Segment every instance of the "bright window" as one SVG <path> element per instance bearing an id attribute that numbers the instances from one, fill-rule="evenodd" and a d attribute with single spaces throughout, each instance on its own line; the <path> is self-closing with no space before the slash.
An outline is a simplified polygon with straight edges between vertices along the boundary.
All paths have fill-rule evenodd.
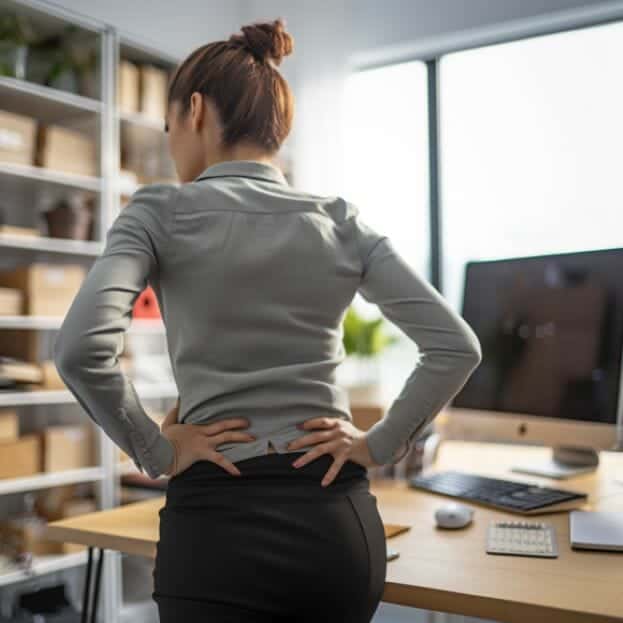
<path id="1" fill-rule="evenodd" d="M 363 220 L 393 241 L 398 250 L 410 264 L 428 276 L 429 270 L 428 164 L 426 66 L 420 61 L 394 65 L 355 73 L 348 77 L 345 90 L 344 181 L 344 197 L 360 206 Z"/>
<path id="2" fill-rule="evenodd" d="M 344 173 L 343 196 L 360 208 L 362 219 L 380 233 L 389 237 L 400 254 L 425 278 L 429 278 L 430 232 L 429 218 L 428 165 L 427 78 L 425 64 L 417 61 L 357 72 L 348 77 L 345 88 L 343 169 Z M 417 347 L 388 321 L 384 326 L 386 331 L 401 338 L 400 346 L 383 353 L 381 360 L 381 387 L 387 398 L 395 398 L 411 371 L 417 355 Z M 379 317 L 378 308 L 357 295 L 353 305 L 365 318 Z"/>
<path id="3" fill-rule="evenodd" d="M 443 250 L 443 292 L 457 309 L 461 300 L 465 261 L 623 246 L 621 230 L 621 206 L 623 202 L 623 155 L 623 82 L 621 75 L 623 52 L 623 24 L 616 23 L 449 54 L 440 60 L 441 211 Z"/>

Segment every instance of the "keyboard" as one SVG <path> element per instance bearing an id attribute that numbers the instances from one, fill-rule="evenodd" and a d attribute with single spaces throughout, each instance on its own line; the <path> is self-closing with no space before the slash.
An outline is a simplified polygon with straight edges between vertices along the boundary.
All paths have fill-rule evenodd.
<path id="1" fill-rule="evenodd" d="M 490 554 L 529 556 L 556 558 L 558 554 L 557 542 L 555 528 L 550 524 L 538 522 L 512 521 L 503 521 L 501 522 L 491 522 L 488 530 L 486 551 Z"/>
<path id="2" fill-rule="evenodd" d="M 531 483 L 519 482 L 448 470 L 431 474 L 418 474 L 408 480 L 409 487 L 464 500 L 503 510 L 521 514 L 533 514 L 578 508 L 587 501 L 587 495 L 583 493 L 544 487 Z"/>

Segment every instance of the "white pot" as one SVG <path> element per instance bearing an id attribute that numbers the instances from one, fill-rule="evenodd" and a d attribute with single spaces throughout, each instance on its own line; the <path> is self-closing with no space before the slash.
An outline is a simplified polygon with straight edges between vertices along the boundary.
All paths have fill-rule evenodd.
<path id="1" fill-rule="evenodd" d="M 347 389 L 351 405 L 354 404 L 378 404 L 381 400 L 381 385 L 380 362 L 378 356 L 363 356 L 352 354 L 354 355 L 348 355 L 338 368 L 338 382 Z"/>

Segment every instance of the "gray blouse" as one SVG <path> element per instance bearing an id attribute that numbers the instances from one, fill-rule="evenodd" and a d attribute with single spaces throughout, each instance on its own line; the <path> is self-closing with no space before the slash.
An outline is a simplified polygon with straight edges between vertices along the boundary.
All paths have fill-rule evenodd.
<path id="1" fill-rule="evenodd" d="M 371 455 L 378 464 L 394 463 L 405 455 L 412 441 L 465 383 L 482 358 L 479 341 L 471 328 L 433 287 L 400 256 L 388 238 L 366 225 L 357 206 L 339 196 L 320 196 L 294 189 L 275 165 L 251 160 L 234 160 L 211 165 L 189 184 L 149 184 L 137 190 L 109 228 L 103 253 L 96 258 L 69 309 L 54 343 L 54 360 L 64 382 L 91 419 L 151 477 L 160 476 L 172 462 L 174 448 L 142 406 L 131 380 L 121 371 L 118 359 L 136 298 L 149 283 L 153 287 L 163 316 L 170 359 L 180 401 L 178 421 L 199 424 L 240 416 L 247 418 L 251 426 L 240 429 L 256 436 L 256 441 L 223 443 L 216 448 L 233 462 L 265 453 L 270 440 L 279 453 L 287 452 L 287 443 L 309 432 L 298 429 L 295 424 L 324 415 L 352 421 L 347 392 L 335 382 L 335 369 L 345 357 L 341 320 L 357 291 L 418 345 L 419 360 L 383 419 L 366 432 Z"/>

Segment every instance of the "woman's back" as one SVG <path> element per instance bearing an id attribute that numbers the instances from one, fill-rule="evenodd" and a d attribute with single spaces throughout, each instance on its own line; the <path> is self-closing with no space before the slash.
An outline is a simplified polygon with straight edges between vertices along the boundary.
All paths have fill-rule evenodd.
<path id="1" fill-rule="evenodd" d="M 264 454 L 270 440 L 279 453 L 287 451 L 288 443 L 305 434 L 295 425 L 321 416 L 352 420 L 346 391 L 335 384 L 335 369 L 343 359 L 341 320 L 356 292 L 379 307 L 382 313 L 418 345 L 421 357 L 386 416 L 367 431 L 366 441 L 373 459 L 380 465 L 400 458 L 395 454 L 419 433 L 464 384 L 481 359 L 480 344 L 472 329 L 429 282 L 404 261 L 388 238 L 366 225 L 355 205 L 340 198 L 311 195 L 291 188 L 278 168 L 265 162 L 233 159 L 207 167 L 195 180 L 180 185 L 150 184 L 137 191 L 109 229 L 103 254 L 98 257 L 67 314 L 55 345 L 55 362 L 63 379 L 92 419 L 101 425 L 116 443 L 154 478 L 171 463 L 172 445 L 145 413 L 130 381 L 120 371 L 116 357 L 121 349 L 121 332 L 129 327 L 134 300 L 149 282 L 154 287 L 166 326 L 169 351 L 179 394 L 178 421 L 186 423 L 210 423 L 220 419 L 246 418 L 253 440 L 223 442 L 217 450 L 232 462 Z M 297 446 L 305 452 L 313 446 Z"/>
<path id="2" fill-rule="evenodd" d="M 236 460 L 264 453 L 269 437 L 279 451 L 300 433 L 294 424 L 309 418 L 326 415 L 350 418 L 346 391 L 335 384 L 335 368 L 343 359 L 341 321 L 357 290 L 361 275 L 361 261 L 353 224 L 353 207 L 338 197 L 319 197 L 292 188 L 277 167 L 256 161 L 227 161 L 209 167 L 195 180 L 165 194 L 168 205 L 153 206 L 155 220 L 159 209 L 163 210 L 154 241 L 160 264 L 159 274 L 152 281 L 161 305 L 173 368 L 180 395 L 179 420 L 196 424 L 224 417 L 246 416 L 252 424 L 247 431 L 257 437 L 257 442 L 222 444 L 219 450 Z"/>

